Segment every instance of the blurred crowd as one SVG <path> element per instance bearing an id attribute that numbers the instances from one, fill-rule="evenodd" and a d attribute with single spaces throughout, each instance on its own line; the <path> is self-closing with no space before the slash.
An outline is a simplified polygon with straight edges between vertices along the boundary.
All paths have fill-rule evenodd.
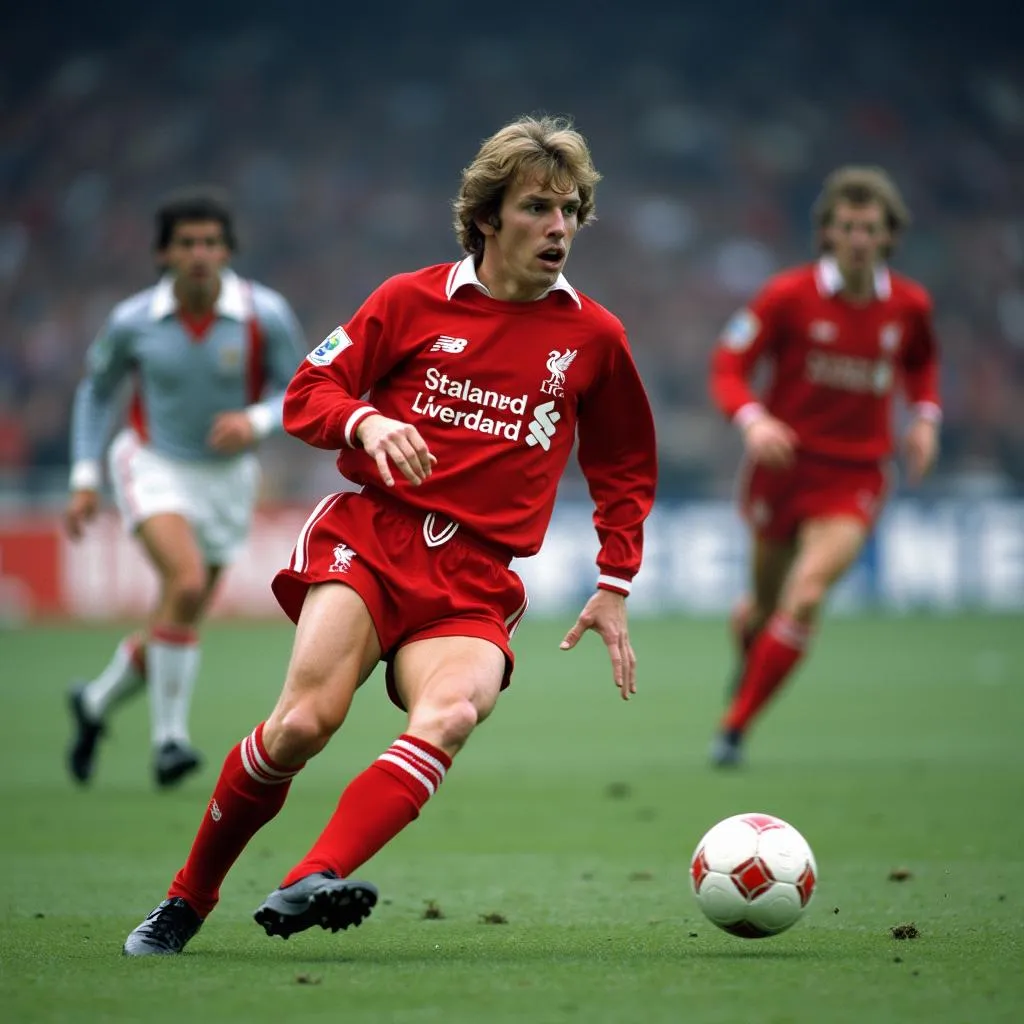
<path id="1" fill-rule="evenodd" d="M 85 349 L 114 303 L 153 282 L 152 211 L 164 190 L 205 180 L 228 186 L 236 204 L 241 240 L 237 269 L 286 294 L 314 345 L 389 274 L 458 257 L 449 211 L 460 173 L 485 135 L 522 112 L 569 113 L 588 137 L 604 179 L 598 189 L 597 222 L 579 237 L 566 276 L 616 312 L 626 324 L 658 418 L 665 495 L 727 494 L 739 450 L 733 431 L 712 411 L 705 391 L 708 357 L 721 324 L 773 271 L 813 257 L 809 210 L 824 174 L 841 162 L 881 163 L 901 185 L 915 220 L 893 263 L 932 290 L 943 354 L 944 450 L 934 488 L 977 493 L 1020 489 L 1024 479 L 1024 66 L 998 38 L 963 41 L 898 18 L 881 26 L 869 13 L 855 25 L 831 24 L 822 5 L 789 3 L 745 32 L 729 5 L 697 13 L 657 5 L 642 18 L 560 22 L 553 8 L 538 25 L 505 30 L 495 14 L 461 21 L 457 35 L 423 8 L 403 2 L 388 8 L 392 31 L 361 30 L 358 16 L 325 34 L 315 20 L 283 30 L 251 4 L 247 19 L 214 26 L 147 27 L 42 50 L 33 60 L 16 60 L 17 38 L 7 35 L 0 101 L 0 493 L 36 494 L 65 484 L 69 408 Z M 334 487 L 332 458 L 281 438 L 265 454 L 267 497 L 304 500 Z"/>

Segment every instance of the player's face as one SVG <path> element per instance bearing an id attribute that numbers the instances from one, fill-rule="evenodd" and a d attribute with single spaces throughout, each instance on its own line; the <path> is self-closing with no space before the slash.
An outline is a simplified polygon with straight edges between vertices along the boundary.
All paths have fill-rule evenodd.
<path id="1" fill-rule="evenodd" d="M 169 244 L 161 253 L 162 261 L 166 269 L 180 281 L 188 286 L 200 288 L 208 287 L 219 280 L 220 272 L 230 259 L 230 251 L 224 236 L 224 230 L 220 221 L 183 221 L 175 224 Z"/>
<path id="2" fill-rule="evenodd" d="M 551 186 L 535 178 L 510 185 L 506 191 L 500 210 L 500 227 L 484 223 L 478 224 L 485 237 L 485 249 L 479 272 L 480 278 L 495 297 L 513 301 L 532 301 L 553 286 L 564 266 L 578 227 L 580 200 L 578 188 L 567 193 L 555 191 Z"/>
<path id="3" fill-rule="evenodd" d="M 826 237 L 841 271 L 845 274 L 862 273 L 874 267 L 882 258 L 891 240 L 884 206 L 878 202 L 856 205 L 841 201 L 836 204 L 830 224 L 825 230 Z"/>

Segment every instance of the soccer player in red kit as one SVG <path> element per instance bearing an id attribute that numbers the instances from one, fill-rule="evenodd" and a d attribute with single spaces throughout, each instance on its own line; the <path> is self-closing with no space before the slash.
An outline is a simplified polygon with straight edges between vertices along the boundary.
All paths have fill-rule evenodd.
<path id="1" fill-rule="evenodd" d="M 710 755 L 715 765 L 739 764 L 748 727 L 804 656 L 826 594 L 856 560 L 883 503 L 892 441 L 892 395 L 900 387 L 913 412 L 903 443 L 909 482 L 919 481 L 936 459 L 941 414 L 937 386 L 937 358 L 929 295 L 922 286 L 889 270 L 886 261 L 910 216 L 897 187 L 881 168 L 847 166 L 831 173 L 812 211 L 821 255 L 816 263 L 777 274 L 725 327 L 713 357 L 709 389 L 719 409 L 743 431 L 745 455 L 738 498 L 752 537 L 751 585 L 731 620 L 741 664 L 738 682 Z M 761 400 L 748 383 L 757 364 L 768 362 L 771 376 Z"/>
<path id="2" fill-rule="evenodd" d="M 600 543 L 596 589 L 560 646 L 572 649 L 586 630 L 598 631 L 609 651 L 614 682 L 624 700 L 635 692 L 635 659 L 627 629 L 626 596 L 641 559 L 643 524 L 653 502 L 656 474 L 655 436 L 650 408 L 619 320 L 571 286 L 561 273 L 578 229 L 592 217 L 597 175 L 584 138 L 562 120 L 521 118 L 490 137 L 464 172 L 454 220 L 466 259 L 391 278 L 306 358 L 285 394 L 285 429 L 315 447 L 340 451 L 339 470 L 363 489 L 324 497 L 301 529 L 290 564 L 273 580 L 274 593 L 298 628 L 281 696 L 271 715 L 229 753 L 187 860 L 162 903 L 126 938 L 125 954 L 178 954 L 217 903 L 221 882 L 252 836 L 281 809 L 292 778 L 344 722 L 356 690 L 383 660 L 390 697 L 408 714 L 406 729 L 372 765 L 350 782 L 321 835 L 254 914 L 269 935 L 288 936 L 314 926 L 335 930 L 361 923 L 378 899 L 375 887 L 348 877 L 412 821 L 440 785 L 475 727 L 491 713 L 513 670 L 510 637 L 527 608 L 527 594 L 509 562 L 539 550 L 554 504 L 558 480 L 578 438 L 578 458 L 595 504 L 594 520 Z"/>

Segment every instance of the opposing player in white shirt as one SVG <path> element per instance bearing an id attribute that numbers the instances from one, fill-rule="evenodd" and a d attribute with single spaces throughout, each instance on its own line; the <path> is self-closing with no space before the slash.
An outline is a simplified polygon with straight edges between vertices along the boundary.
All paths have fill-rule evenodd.
<path id="1" fill-rule="evenodd" d="M 218 190 L 190 188 L 173 194 L 157 209 L 155 249 L 163 274 L 157 284 L 117 304 L 88 351 L 86 373 L 76 392 L 72 421 L 72 468 L 66 526 L 76 541 L 99 508 L 104 453 L 115 501 L 126 527 L 136 536 L 159 578 L 159 596 L 146 629 L 123 639 L 106 668 L 90 683 L 74 687 L 68 696 L 75 729 L 67 764 L 74 779 L 88 783 L 108 712 L 123 699 L 149 686 L 155 782 L 168 787 L 199 767 L 202 760 L 189 741 L 188 713 L 199 662 L 198 628 L 220 576 L 247 537 L 259 484 L 259 467 L 253 451 L 260 439 L 281 428 L 283 393 L 307 346 L 290 305 L 280 294 L 236 275 L 228 265 L 236 244 L 232 213 Z M 125 391 L 132 390 L 127 423 L 107 446 L 123 414 Z"/>

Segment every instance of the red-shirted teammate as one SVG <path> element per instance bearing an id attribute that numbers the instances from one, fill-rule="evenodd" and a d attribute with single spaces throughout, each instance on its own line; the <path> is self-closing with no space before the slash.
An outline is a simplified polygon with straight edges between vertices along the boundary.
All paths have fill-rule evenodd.
<path id="1" fill-rule="evenodd" d="M 389 279 L 352 318 L 310 353 L 285 394 L 285 429 L 316 447 L 340 451 L 339 470 L 363 488 L 321 500 L 300 533 L 290 565 L 274 580 L 274 592 L 298 629 L 281 697 L 271 715 L 229 753 L 186 863 L 163 901 L 126 939 L 126 955 L 178 954 L 216 904 L 222 880 L 251 837 L 281 809 L 292 778 L 343 723 L 356 690 L 383 659 L 391 698 L 408 713 L 407 728 L 375 762 L 349 784 L 319 839 L 254 914 L 268 934 L 286 936 L 316 926 L 335 930 L 360 923 L 378 899 L 374 886 L 347 877 L 415 818 L 478 723 L 490 714 L 513 669 L 509 639 L 528 605 L 523 585 L 508 563 L 539 550 L 553 507 L 558 482 L 577 437 L 579 460 L 594 500 L 599 541 L 597 589 L 560 646 L 569 650 L 592 628 L 608 645 L 615 684 L 624 700 L 635 692 L 635 657 L 628 637 L 625 597 L 640 565 L 643 523 L 652 505 L 656 473 L 655 437 L 649 405 L 619 320 L 570 286 L 561 273 L 577 230 L 592 216 L 597 175 L 585 141 L 566 121 L 524 118 L 495 133 L 464 172 L 454 220 L 467 259 Z"/>
<path id="2" fill-rule="evenodd" d="M 940 410 L 937 388 L 937 356 L 931 321 L 931 300 L 923 287 L 890 271 L 885 262 L 910 215 L 888 174 L 877 168 L 843 167 L 829 175 L 813 212 L 822 257 L 815 264 L 786 271 L 772 278 L 756 298 L 727 324 L 713 358 L 710 387 L 716 404 L 744 433 L 746 456 L 740 491 L 741 508 L 752 533 L 751 592 L 738 604 L 732 623 L 741 661 L 740 677 L 710 756 L 716 765 L 737 765 L 747 728 L 802 658 L 825 595 L 855 561 L 883 503 L 886 485 L 886 463 L 892 452 L 892 394 L 901 388 L 914 413 L 904 441 L 909 481 L 916 482 L 929 470 L 936 456 Z M 748 385 L 756 364 L 768 361 L 772 374 L 762 401 Z"/>

